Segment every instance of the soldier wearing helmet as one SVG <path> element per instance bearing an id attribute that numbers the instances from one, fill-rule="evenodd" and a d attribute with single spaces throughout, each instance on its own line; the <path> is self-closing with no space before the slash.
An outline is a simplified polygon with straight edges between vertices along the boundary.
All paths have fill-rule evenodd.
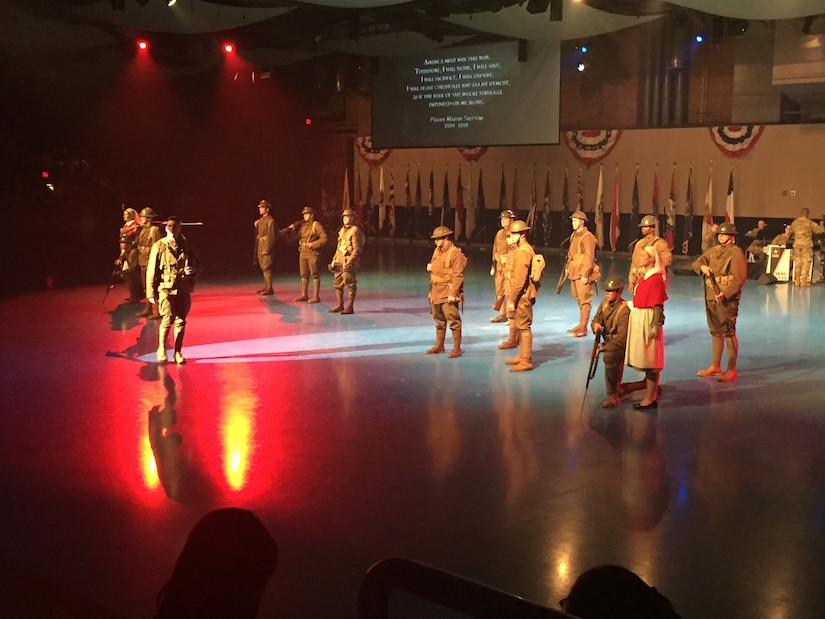
<path id="1" fill-rule="evenodd" d="M 115 262 L 116 271 L 119 272 L 129 292 L 128 304 L 137 304 L 144 298 L 143 285 L 140 278 L 139 253 L 137 247 L 137 239 L 139 228 L 137 210 L 128 207 L 123 210 L 124 225 L 119 229 L 119 254 Z"/>
<path id="2" fill-rule="evenodd" d="M 813 234 L 825 234 L 825 227 L 809 219 L 809 209 L 803 208 L 799 216 L 791 224 L 791 231 L 793 236 L 794 286 L 809 287 L 811 284 L 811 278 L 813 255 Z"/>
<path id="3" fill-rule="evenodd" d="M 646 247 L 653 246 L 659 254 L 664 269 L 668 269 L 672 262 L 672 253 L 665 240 L 660 237 L 656 234 L 656 218 L 652 215 L 645 215 L 639 224 L 640 231 L 642 235 L 634 244 L 631 256 L 631 262 L 628 280 L 628 287 L 631 294 L 635 289 L 636 283 L 645 271 L 645 267 L 640 264 L 645 258 L 644 253 Z"/>
<path id="4" fill-rule="evenodd" d="M 426 351 L 426 354 L 437 354 L 445 352 L 446 330 L 448 323 L 452 333 L 453 349 L 447 357 L 452 358 L 460 357 L 463 353 L 461 349 L 462 331 L 462 322 L 459 306 L 463 299 L 464 269 L 467 263 L 467 259 L 459 247 L 454 244 L 452 237 L 453 231 L 445 226 L 437 226 L 430 237 L 434 240 L 435 247 L 432 257 L 426 268 L 430 275 L 429 301 L 436 328 L 436 341 L 433 347 Z"/>
<path id="5" fill-rule="evenodd" d="M 342 213 L 342 220 L 343 224 L 338 231 L 336 250 L 328 269 L 334 274 L 334 287 L 337 301 L 336 306 L 328 310 L 328 313 L 353 314 L 357 288 L 356 272 L 359 268 L 361 255 L 366 239 L 364 232 L 355 223 L 355 213 L 350 209 L 345 209 Z M 348 290 L 348 295 L 346 307 L 343 300 L 343 289 L 345 285 Z"/>
<path id="6" fill-rule="evenodd" d="M 271 202 L 262 199 L 258 204 L 259 217 L 254 223 L 256 234 L 256 248 L 255 259 L 262 272 L 264 281 L 264 287 L 258 290 L 258 294 L 266 296 L 273 294 L 272 281 L 272 270 L 274 259 L 274 252 L 279 233 L 277 226 L 271 214 Z"/>
<path id="7" fill-rule="evenodd" d="M 693 268 L 696 273 L 705 276 L 705 304 L 707 321 L 712 340 L 712 354 L 710 366 L 696 373 L 703 377 L 715 377 L 722 382 L 731 382 L 737 380 L 738 339 L 736 335 L 736 325 L 741 291 L 747 280 L 747 262 L 743 251 L 735 244 L 736 229 L 734 223 L 724 222 L 717 227 L 718 245 L 709 248 L 693 262 Z M 727 370 L 722 372 L 721 363 L 722 352 L 727 349 Z"/>
<path id="8" fill-rule="evenodd" d="M 532 370 L 532 331 L 533 307 L 537 294 L 537 285 L 531 278 L 531 268 L 535 251 L 526 238 L 529 227 L 523 220 L 514 220 L 508 229 L 508 241 L 514 249 L 509 256 L 508 276 L 510 293 L 507 308 L 507 314 L 510 319 L 511 335 L 509 341 L 518 341 L 519 351 L 515 357 L 506 360 L 506 364 L 512 366 L 510 372 L 519 372 Z"/>
<path id="9" fill-rule="evenodd" d="M 282 231 L 297 236 L 299 255 L 299 270 L 301 278 L 301 294 L 293 300 L 297 302 L 306 301 L 310 303 L 320 303 L 320 251 L 327 241 L 327 235 L 321 223 L 315 220 L 315 209 L 306 205 L 301 212 L 303 221 L 293 223 Z M 313 279 L 314 290 L 312 298 L 308 297 L 309 278 Z"/>
<path id="10" fill-rule="evenodd" d="M 509 295 L 506 289 L 508 283 L 505 274 L 507 262 L 507 256 L 511 248 L 508 244 L 508 228 L 515 218 L 513 210 L 505 209 L 500 213 L 500 227 L 495 236 L 492 249 L 492 265 L 489 274 L 494 277 L 495 289 L 495 301 L 492 309 L 500 313 L 495 317 L 490 319 L 491 323 L 507 322 L 506 311 L 506 299 Z"/>
<path id="11" fill-rule="evenodd" d="M 140 228 L 137 239 L 138 257 L 138 262 L 141 272 L 141 285 L 145 286 L 150 253 L 153 245 L 162 237 L 159 227 L 154 224 L 154 220 L 159 216 L 151 207 L 145 207 L 140 212 L 139 224 Z M 141 312 L 137 313 L 137 317 L 148 317 L 154 320 L 160 319 L 160 315 L 158 312 L 157 305 L 150 303 L 147 297 L 146 307 Z"/>
<path id="12" fill-rule="evenodd" d="M 578 324 L 567 331 L 575 337 L 582 337 L 587 335 L 587 324 L 590 318 L 592 302 L 595 295 L 595 288 L 594 284 L 598 279 L 598 266 L 595 259 L 596 243 L 595 236 L 586 228 L 587 216 L 584 212 L 576 210 L 570 217 L 573 231 L 570 237 L 566 266 L 567 277 L 571 283 L 571 293 L 578 305 L 580 314 Z"/>
<path id="13" fill-rule="evenodd" d="M 602 342 L 599 347 L 599 353 L 603 355 L 603 359 L 606 393 L 606 398 L 600 405 L 604 408 L 613 408 L 619 405 L 620 397 L 620 388 L 624 365 L 625 351 L 630 310 L 626 302 L 622 297 L 624 283 L 621 278 L 615 276 L 609 278 L 605 285 L 605 298 L 600 304 L 591 324 L 593 334 L 602 334 Z"/>

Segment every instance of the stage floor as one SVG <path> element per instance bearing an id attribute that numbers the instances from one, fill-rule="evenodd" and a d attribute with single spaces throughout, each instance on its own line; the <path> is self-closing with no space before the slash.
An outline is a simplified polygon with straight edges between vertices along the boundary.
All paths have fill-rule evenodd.
<path id="1" fill-rule="evenodd" d="M 0 528 L 6 605 L 14 594 L 22 617 L 41 616 L 31 609 L 51 598 L 57 616 L 91 616 L 152 617 L 156 594 L 165 583 L 193 525 L 210 510 L 230 505 L 250 509 L 262 519 L 280 546 L 280 562 L 262 600 L 260 617 L 354 619 L 359 581 L 372 563 L 386 557 L 404 555 L 556 608 L 580 571 L 607 562 L 630 567 L 667 596 L 684 619 L 825 617 L 825 414 L 824 284 L 805 289 L 747 282 L 739 318 L 740 380 L 732 385 L 695 377 L 709 362 L 710 346 L 699 277 L 672 276 L 666 308 L 666 358 L 660 406 L 651 416 L 630 406 L 605 411 L 602 367 L 584 394 L 592 337 L 574 339 L 565 332 L 578 318 L 569 290 L 553 295 L 560 262 L 552 255 L 534 314 L 534 371 L 511 375 L 496 344 L 507 337 L 506 325 L 490 323 L 492 295 L 488 250 L 471 250 L 466 287 L 463 358 L 423 355 L 435 338 L 426 300 L 428 247 L 371 247 L 353 317 L 327 313 L 334 297 L 329 274 L 325 274 L 320 305 L 294 304 L 299 278 L 291 274 L 278 277 L 275 297 L 259 298 L 255 274 L 234 282 L 202 280 L 194 296 L 185 349 L 187 366 L 154 364 L 157 325 L 134 317 L 139 307 L 121 305 L 122 285 L 101 305 L 104 286 L 54 291 L 0 301 L 3 411 L 0 417 Z M 627 263 L 602 255 L 603 271 L 626 275 Z M 69 613 L 72 604 L 87 604 L 83 612 Z M 628 368 L 625 381 L 642 377 Z"/>

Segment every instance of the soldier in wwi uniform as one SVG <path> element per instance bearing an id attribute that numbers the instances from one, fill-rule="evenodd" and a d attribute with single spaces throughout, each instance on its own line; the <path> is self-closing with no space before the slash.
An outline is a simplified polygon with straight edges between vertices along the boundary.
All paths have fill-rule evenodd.
<path id="1" fill-rule="evenodd" d="M 282 232 L 289 231 L 297 235 L 299 255 L 299 270 L 301 278 L 301 294 L 293 300 L 297 302 L 306 301 L 310 303 L 320 303 L 320 251 L 327 241 L 327 234 L 320 222 L 315 220 L 316 210 L 306 205 L 301 212 L 303 221 L 292 224 Z M 312 278 L 314 287 L 312 298 L 308 297 L 308 287 L 310 278 Z"/>
<path id="2" fill-rule="evenodd" d="M 493 241 L 491 274 L 494 278 L 495 288 L 495 301 L 492 308 L 500 313 L 489 321 L 493 323 L 507 322 L 506 309 L 506 299 L 508 295 L 506 290 L 507 282 L 506 274 L 507 266 L 506 262 L 510 247 L 508 243 L 509 228 L 515 216 L 512 210 L 507 209 L 501 212 L 500 219 L 501 228 L 497 232 Z"/>
<path id="3" fill-rule="evenodd" d="M 336 306 L 327 311 L 330 313 L 353 314 L 357 288 L 356 274 L 360 266 L 360 259 L 366 239 L 364 232 L 355 224 L 355 214 L 351 209 L 347 209 L 342 212 L 342 226 L 338 232 L 338 239 L 335 253 L 329 266 L 329 270 L 334 274 L 334 287 L 337 301 Z M 346 305 L 344 305 L 343 290 L 346 285 L 348 294 Z"/>
<path id="4" fill-rule="evenodd" d="M 639 225 L 642 236 L 639 240 L 635 242 L 631 257 L 631 263 L 628 280 L 628 285 L 631 295 L 635 290 L 636 282 L 645 272 L 647 268 L 640 263 L 647 261 L 647 256 L 644 255 L 646 247 L 653 246 L 659 255 L 662 266 L 666 271 L 672 263 L 672 253 L 665 240 L 655 234 L 656 228 L 656 218 L 652 215 L 645 215 Z"/>
<path id="5" fill-rule="evenodd" d="M 274 251 L 279 232 L 271 213 L 271 202 L 262 199 L 258 204 L 259 217 L 254 223 L 256 234 L 256 252 L 255 259 L 263 274 L 264 286 L 256 292 L 261 295 L 268 296 L 273 294 L 272 282 L 273 278 L 272 272 Z"/>
<path id="6" fill-rule="evenodd" d="M 510 255 L 511 264 L 509 269 L 510 285 L 510 296 L 508 306 L 508 315 L 512 317 L 514 328 L 518 331 L 519 352 L 515 357 L 507 360 L 506 364 L 512 366 L 510 372 L 529 371 L 533 369 L 532 360 L 532 331 L 533 307 L 537 294 L 537 286 L 531 277 L 531 268 L 535 251 L 525 237 L 530 228 L 523 220 L 515 220 L 510 226 L 508 231 L 511 241 L 515 248 Z"/>
<path id="7" fill-rule="evenodd" d="M 137 240 L 138 256 L 138 262 L 141 272 L 141 285 L 145 287 L 147 279 L 147 271 L 151 250 L 155 243 L 160 239 L 162 235 L 159 226 L 154 225 L 154 220 L 158 217 L 157 213 L 150 207 L 145 207 L 140 212 L 140 219 L 139 223 L 140 227 Z M 137 313 L 136 317 L 148 317 L 154 320 L 160 319 L 160 315 L 158 312 L 157 305 L 149 302 L 147 297 L 146 306 L 141 312 Z"/>
<path id="8" fill-rule="evenodd" d="M 467 263 L 467 259 L 460 248 L 455 245 L 452 238 L 453 231 L 445 226 L 437 226 L 431 236 L 435 244 L 435 249 L 426 268 L 430 275 L 429 301 L 436 328 L 436 342 L 433 347 L 426 351 L 426 354 L 437 354 L 445 352 L 446 329 L 448 324 L 452 333 L 453 349 L 448 355 L 449 359 L 459 357 L 464 353 L 461 348 L 462 332 L 462 321 L 459 307 L 463 299 L 464 270 Z"/>
<path id="9" fill-rule="evenodd" d="M 566 265 L 567 277 L 571 283 L 571 294 L 578 304 L 580 313 L 578 324 L 567 331 L 575 337 L 582 337 L 587 335 L 587 325 L 590 318 L 592 303 L 595 293 L 595 287 L 594 283 L 598 278 L 598 270 L 595 259 L 596 240 L 593 234 L 586 227 L 587 215 L 581 211 L 575 211 L 571 216 L 571 223 L 573 230 L 570 240 Z"/>
<path id="10" fill-rule="evenodd" d="M 809 208 L 802 208 L 800 216 L 791 223 L 791 230 L 793 237 L 794 286 L 809 287 L 811 283 L 811 276 L 813 256 L 813 234 L 825 234 L 825 228 L 809 219 Z"/>

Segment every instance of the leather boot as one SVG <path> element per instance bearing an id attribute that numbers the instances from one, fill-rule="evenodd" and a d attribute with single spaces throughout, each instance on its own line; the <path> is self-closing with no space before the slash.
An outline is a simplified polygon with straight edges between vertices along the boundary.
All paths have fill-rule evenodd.
<path id="1" fill-rule="evenodd" d="M 343 302 L 343 289 L 336 288 L 335 291 L 337 302 L 336 306 L 328 310 L 328 313 L 336 313 L 340 312 L 344 309 Z"/>
<path id="2" fill-rule="evenodd" d="M 737 380 L 738 376 L 736 369 L 738 354 L 738 338 L 734 335 L 726 339 L 727 347 L 727 368 L 725 372 L 717 375 L 717 380 L 724 382 L 732 382 Z"/>
<path id="3" fill-rule="evenodd" d="M 159 363 L 166 363 L 167 361 L 166 345 L 171 325 L 165 324 L 165 321 L 162 321 L 159 327 L 159 342 L 157 352 L 157 359 Z"/>
<path id="4" fill-rule="evenodd" d="M 498 349 L 513 349 L 519 347 L 519 332 L 512 323 L 512 320 L 509 326 L 509 339 L 498 346 Z"/>
<path id="5" fill-rule="evenodd" d="M 448 354 L 448 358 L 456 358 L 462 356 L 463 352 L 461 349 L 462 332 L 461 328 L 452 331 L 453 345 L 453 350 Z"/>
<path id="6" fill-rule="evenodd" d="M 446 336 L 446 330 L 436 329 L 436 342 L 433 347 L 426 351 L 425 354 L 435 354 L 444 353 L 445 349 L 444 344 Z"/>
<path id="7" fill-rule="evenodd" d="M 321 285 L 320 279 L 314 279 L 313 282 L 314 288 L 314 292 L 313 297 L 308 300 L 308 303 L 316 303 L 320 302 L 320 298 L 319 294 L 320 290 L 320 283 Z"/>
<path id="8" fill-rule="evenodd" d="M 510 372 L 516 372 L 529 371 L 533 369 L 533 365 L 531 361 L 532 357 L 532 331 L 526 330 L 521 332 L 520 337 L 520 361 L 510 369 Z"/>
<path id="9" fill-rule="evenodd" d="M 588 331 L 587 326 L 589 321 L 590 313 L 590 306 L 580 306 L 580 319 L 579 324 L 573 334 L 574 337 L 582 337 L 586 336 Z"/>
<path id="10" fill-rule="evenodd" d="M 258 291 L 258 293 L 265 296 L 269 296 L 273 294 L 272 281 L 272 273 L 264 273 L 263 275 L 265 284 L 264 288 Z"/>
<path id="11" fill-rule="evenodd" d="M 349 315 L 354 313 L 354 302 L 356 297 L 357 287 L 353 285 L 348 291 L 348 298 L 346 306 L 340 314 Z"/>
<path id="12" fill-rule="evenodd" d="M 307 279 L 302 279 L 301 285 L 302 287 L 302 294 L 294 299 L 295 302 L 307 301 L 308 297 L 307 293 L 309 280 Z"/>
<path id="13" fill-rule="evenodd" d="M 699 370 L 696 375 L 704 377 L 716 376 L 722 373 L 721 368 L 721 358 L 724 347 L 724 339 L 720 336 L 712 336 L 712 358 L 710 366 L 703 370 Z"/>
<path id="14" fill-rule="evenodd" d="M 517 366 L 523 362 L 523 356 L 525 349 L 524 335 L 528 333 L 532 336 L 532 333 L 528 331 L 520 331 L 516 329 L 516 336 L 518 340 L 518 344 L 519 350 L 518 354 L 514 357 L 506 360 L 505 364 L 513 366 Z M 532 343 L 532 339 L 530 342 L 530 348 Z"/>
<path id="15" fill-rule="evenodd" d="M 174 359 L 176 364 L 185 364 L 186 360 L 182 354 L 182 348 L 185 331 L 185 323 L 181 324 L 175 324 L 173 329 L 174 345 Z"/>

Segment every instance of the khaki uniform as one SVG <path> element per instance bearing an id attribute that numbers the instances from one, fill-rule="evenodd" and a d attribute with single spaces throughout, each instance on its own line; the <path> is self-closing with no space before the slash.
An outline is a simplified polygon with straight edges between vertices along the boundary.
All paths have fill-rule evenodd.
<path id="1" fill-rule="evenodd" d="M 140 268 L 140 279 L 142 288 L 146 286 L 147 278 L 147 269 L 151 250 L 154 244 L 161 239 L 162 235 L 159 226 L 149 224 L 148 226 L 141 225 L 137 237 L 138 261 Z M 147 300 L 145 309 L 137 315 L 140 316 L 149 316 L 158 317 L 158 308 Z"/>
<path id="2" fill-rule="evenodd" d="M 174 348 L 176 355 L 181 354 L 186 325 L 187 316 L 191 308 L 191 294 L 194 288 L 195 279 L 200 271 L 200 267 L 189 242 L 182 234 L 177 239 L 165 237 L 155 243 L 150 253 L 146 280 L 147 296 L 155 299 L 161 317 L 159 333 L 158 360 L 166 358 L 166 341 L 170 330 L 174 325 Z M 184 275 L 185 267 L 191 267 L 194 271 L 192 275 Z"/>
<path id="3" fill-rule="evenodd" d="M 143 291 L 144 287 L 141 278 L 141 271 L 139 263 L 139 253 L 137 245 L 137 238 L 139 229 L 137 224 L 134 220 L 126 223 L 119 231 L 119 242 L 120 252 L 115 264 L 120 268 L 121 275 L 130 295 L 129 301 L 137 304 L 143 297 Z"/>
<path id="4" fill-rule="evenodd" d="M 631 293 L 634 289 L 639 278 L 643 276 L 648 267 L 639 265 L 643 260 L 643 255 L 647 254 L 645 248 L 651 246 L 656 250 L 660 257 L 662 266 L 666 271 L 672 263 L 672 252 L 664 239 L 652 234 L 641 238 L 635 243 L 631 258 L 631 263 L 628 281 L 628 287 Z"/>
<path id="5" fill-rule="evenodd" d="M 533 307 L 537 294 L 537 287 L 530 278 L 530 270 L 535 250 L 527 243 L 520 243 L 512 252 L 510 258 L 512 264 L 508 271 L 508 276 L 510 281 L 511 301 L 515 307 L 514 325 L 518 331 L 530 331 L 533 317 Z"/>
<path id="6" fill-rule="evenodd" d="M 462 323 L 459 307 L 459 302 L 463 299 L 464 271 L 467 261 L 461 249 L 455 245 L 451 245 L 445 252 L 436 247 L 431 258 L 430 285 L 429 297 L 436 326 L 436 331 L 446 331 L 448 321 L 450 328 L 453 332 L 461 329 Z M 455 301 L 449 301 L 448 297 L 455 297 Z"/>
<path id="7" fill-rule="evenodd" d="M 351 313 L 357 290 L 357 282 L 356 275 L 360 265 L 360 259 L 366 239 L 364 232 L 355 224 L 347 226 L 342 226 L 338 232 L 338 239 L 335 253 L 329 267 L 334 274 L 334 286 L 338 300 L 337 308 L 341 307 L 347 313 Z M 343 289 L 345 285 L 348 289 L 348 300 L 347 307 L 343 308 Z"/>
<path id="8" fill-rule="evenodd" d="M 591 331 L 595 323 L 602 325 L 603 342 L 601 346 L 602 350 L 605 378 L 606 394 L 608 398 L 616 398 L 619 394 L 618 390 L 621 383 L 623 373 L 625 352 L 630 311 L 626 301 L 619 299 L 611 303 L 605 299 L 599 306 L 591 325 Z"/>
<path id="9" fill-rule="evenodd" d="M 586 331 L 591 311 L 592 302 L 595 295 L 594 277 L 596 268 L 595 257 L 596 240 L 594 236 L 586 227 L 582 227 L 571 235 L 567 258 L 567 276 L 571 283 L 571 294 L 578 304 L 580 311 L 579 329 Z M 585 284 L 579 280 L 583 277 L 589 278 Z"/>
<path id="10" fill-rule="evenodd" d="M 273 256 L 276 242 L 278 238 L 279 232 L 274 220 L 270 214 L 265 214 L 253 223 L 256 231 L 256 259 L 259 266 L 261 268 L 265 283 L 264 292 L 272 292 L 272 278 Z"/>
<path id="11" fill-rule="evenodd" d="M 299 256 L 299 268 L 302 290 L 301 295 L 294 300 L 303 301 L 307 300 L 309 279 L 313 278 L 314 294 L 310 302 L 319 302 L 320 282 L 320 251 L 327 241 L 327 234 L 323 227 L 318 221 L 312 219 L 308 221 L 303 221 L 294 229 L 294 233 L 297 237 Z M 281 233 L 292 232 L 292 227 L 281 230 Z"/>
<path id="12" fill-rule="evenodd" d="M 736 324 L 741 291 L 747 280 L 747 261 L 743 251 L 732 242 L 709 248 L 693 262 L 692 267 L 696 273 L 701 274 L 701 266 L 706 265 L 710 268 L 724 297 L 721 301 L 717 301 L 711 278 L 705 276 L 705 302 L 707 322 L 712 339 L 712 353 L 711 366 L 699 375 L 704 376 L 714 375 L 711 371 L 720 368 L 722 353 L 727 342 L 727 358 L 728 364 L 726 374 L 735 373 L 738 356 L 738 339 L 736 335 Z"/>
<path id="13" fill-rule="evenodd" d="M 825 228 L 806 217 L 800 216 L 791 223 L 791 230 L 793 234 L 794 284 L 798 286 L 810 286 L 813 255 L 813 234 L 825 234 Z"/>
<path id="14" fill-rule="evenodd" d="M 510 248 L 507 242 L 508 232 L 507 228 L 502 228 L 497 231 L 493 242 L 492 253 L 492 261 L 495 267 L 494 281 L 495 283 L 495 305 L 494 310 L 500 308 L 505 298 L 508 294 L 505 290 L 507 279 L 506 273 L 507 269 L 507 256 Z"/>

